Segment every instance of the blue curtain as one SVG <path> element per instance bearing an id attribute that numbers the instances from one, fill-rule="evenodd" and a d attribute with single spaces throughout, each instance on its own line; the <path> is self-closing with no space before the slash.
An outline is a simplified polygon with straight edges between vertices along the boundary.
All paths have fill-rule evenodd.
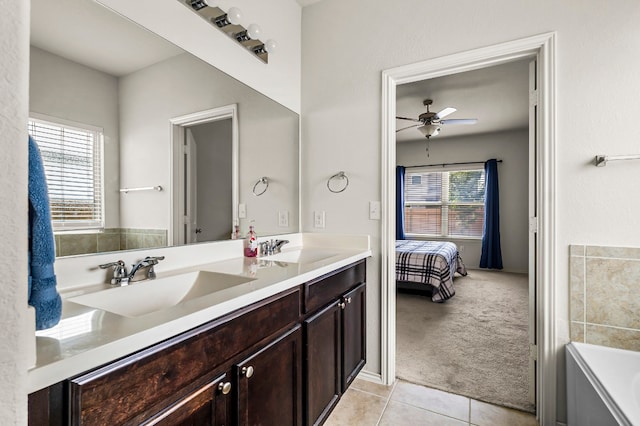
<path id="1" fill-rule="evenodd" d="M 482 244 L 482 251 L 480 263 L 480 268 L 503 269 L 501 250 L 500 237 L 499 202 L 498 172 L 496 159 L 489 159 L 485 164 L 485 202 L 484 225 Z"/>
<path id="2" fill-rule="evenodd" d="M 405 166 L 397 166 L 396 171 L 396 240 L 401 240 L 405 239 L 404 214 L 404 190 Z"/>

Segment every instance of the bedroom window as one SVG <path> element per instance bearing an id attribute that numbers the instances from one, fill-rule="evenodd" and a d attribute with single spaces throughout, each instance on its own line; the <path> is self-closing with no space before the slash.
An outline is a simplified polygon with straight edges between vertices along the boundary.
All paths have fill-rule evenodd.
<path id="1" fill-rule="evenodd" d="M 404 196 L 405 233 L 410 234 L 433 237 L 449 237 L 482 238 L 484 218 L 484 206 L 485 174 L 483 169 L 438 171 L 434 172 L 427 169 L 406 170 Z"/>
<path id="2" fill-rule="evenodd" d="M 67 122 L 56 118 L 32 114 L 28 123 L 28 131 L 37 144 L 40 150 L 46 175 L 53 226 L 54 231 L 79 230 L 100 230 L 104 228 L 103 202 L 104 198 L 103 190 L 102 147 L 102 129 L 87 125 Z"/>

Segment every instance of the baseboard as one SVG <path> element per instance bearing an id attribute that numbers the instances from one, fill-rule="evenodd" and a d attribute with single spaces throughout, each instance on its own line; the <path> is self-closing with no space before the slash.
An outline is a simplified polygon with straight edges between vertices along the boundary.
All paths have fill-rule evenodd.
<path id="1" fill-rule="evenodd" d="M 556 426 L 567 426 L 567 424 L 565 423 L 559 422 L 555 423 L 558 425 Z"/>
<path id="2" fill-rule="evenodd" d="M 360 379 L 379 384 L 384 384 L 382 380 L 382 378 L 381 374 L 376 373 L 372 373 L 368 371 L 363 370 L 358 374 L 357 378 Z"/>

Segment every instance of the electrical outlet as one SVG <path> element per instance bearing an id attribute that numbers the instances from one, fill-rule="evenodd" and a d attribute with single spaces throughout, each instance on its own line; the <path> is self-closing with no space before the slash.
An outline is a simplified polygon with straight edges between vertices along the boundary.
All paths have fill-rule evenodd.
<path id="1" fill-rule="evenodd" d="M 288 227 L 289 225 L 289 212 L 286 210 L 282 211 L 278 211 L 278 226 L 281 227 Z"/>
<path id="2" fill-rule="evenodd" d="M 325 211 L 314 211 L 314 227 L 317 228 L 325 228 Z"/>
<path id="3" fill-rule="evenodd" d="M 247 213 L 246 212 L 246 204 L 241 203 L 241 204 L 238 205 L 238 217 L 241 218 L 246 218 Z"/>
<path id="4" fill-rule="evenodd" d="M 374 220 L 380 220 L 381 218 L 381 206 L 379 201 L 370 201 L 369 204 L 369 219 Z"/>
<path id="5" fill-rule="evenodd" d="M 464 249 L 465 249 L 464 245 L 459 245 L 459 247 L 458 248 L 460 253 L 464 253 Z"/>

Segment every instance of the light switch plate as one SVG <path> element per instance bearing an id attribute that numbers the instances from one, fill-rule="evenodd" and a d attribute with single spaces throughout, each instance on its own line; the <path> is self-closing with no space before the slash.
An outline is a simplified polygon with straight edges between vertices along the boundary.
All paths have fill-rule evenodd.
<path id="1" fill-rule="evenodd" d="M 314 211 L 314 227 L 317 228 L 325 228 L 325 211 Z"/>
<path id="2" fill-rule="evenodd" d="M 241 204 L 238 205 L 238 217 L 241 218 L 246 218 L 246 204 L 241 203 Z"/>
<path id="3" fill-rule="evenodd" d="M 283 210 L 278 212 L 278 226 L 281 227 L 288 227 L 289 225 L 289 213 L 287 210 Z"/>
<path id="4" fill-rule="evenodd" d="M 381 205 L 379 201 L 370 201 L 369 204 L 369 219 L 374 220 L 380 220 L 381 218 Z"/>

